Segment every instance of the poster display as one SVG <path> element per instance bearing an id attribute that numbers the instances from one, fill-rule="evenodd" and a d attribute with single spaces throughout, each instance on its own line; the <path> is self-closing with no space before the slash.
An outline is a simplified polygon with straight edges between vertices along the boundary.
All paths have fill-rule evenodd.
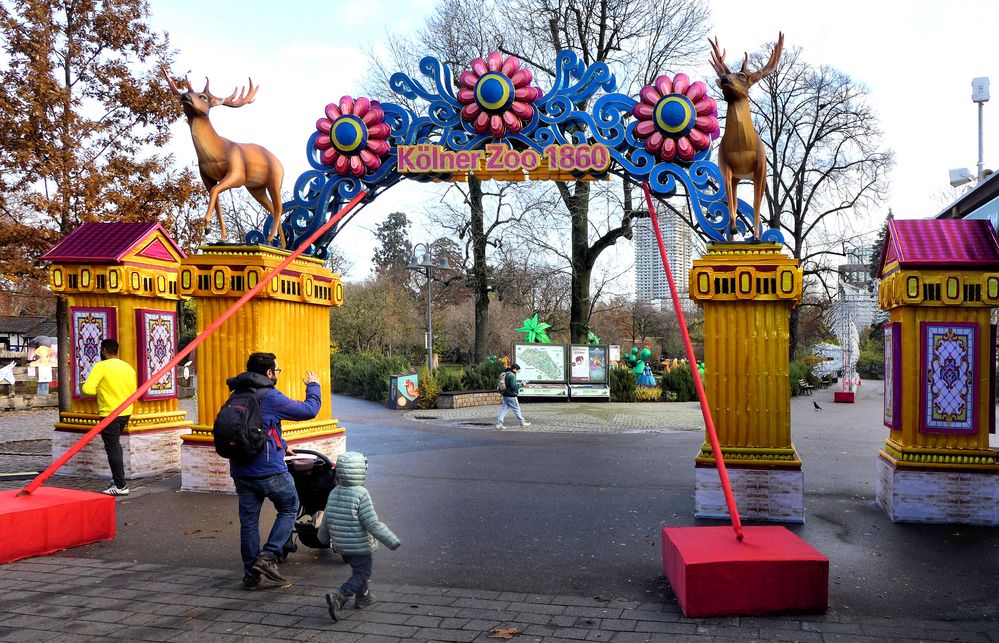
<path id="1" fill-rule="evenodd" d="M 570 382 L 576 384 L 593 384 L 606 383 L 608 379 L 608 372 L 607 347 L 603 345 L 571 345 L 570 350 Z"/>
<path id="2" fill-rule="evenodd" d="M 513 361 L 519 365 L 521 369 L 518 375 L 518 380 L 523 381 L 543 383 L 566 383 L 566 349 L 565 345 L 543 344 L 514 344 Z"/>
<path id="3" fill-rule="evenodd" d="M 621 349 L 620 345 L 609 345 L 609 356 L 608 358 L 611 363 L 615 364 L 621 360 Z"/>

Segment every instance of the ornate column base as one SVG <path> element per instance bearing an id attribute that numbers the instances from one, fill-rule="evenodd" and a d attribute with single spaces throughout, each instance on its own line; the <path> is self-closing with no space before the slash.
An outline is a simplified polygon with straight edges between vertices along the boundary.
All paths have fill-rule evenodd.
<path id="1" fill-rule="evenodd" d="M 737 464 L 727 464 L 727 471 L 741 518 L 777 522 L 805 523 L 803 473 L 800 468 L 750 467 Z M 730 519 L 717 470 L 714 465 L 698 464 L 695 468 L 695 518 Z"/>
<path id="2" fill-rule="evenodd" d="M 181 491 L 235 494 L 235 490 L 229 471 L 229 461 L 216 454 L 212 437 L 212 427 L 195 425 L 190 435 L 184 436 L 181 451 Z M 346 434 L 344 429 L 338 426 L 338 419 L 283 423 L 283 434 L 291 449 L 305 449 L 325 454 L 335 462 L 338 455 L 346 451 Z"/>
<path id="3" fill-rule="evenodd" d="M 989 471 L 977 471 L 966 468 L 947 468 L 939 465 L 935 468 L 917 468 L 903 465 L 882 451 L 877 460 L 876 483 L 876 503 L 893 522 L 907 522 L 999 526 L 999 467 Z"/>
<path id="4" fill-rule="evenodd" d="M 191 423 L 185 420 L 186 414 L 182 411 L 137 417 L 132 420 L 120 439 L 122 448 L 125 473 L 127 479 L 143 478 L 178 471 L 181 467 L 181 436 L 189 432 Z M 110 471 L 102 439 L 98 436 L 58 471 L 59 475 L 90 476 L 101 478 L 110 478 Z M 56 423 L 52 438 L 52 458 L 57 458 L 70 448 L 82 435 L 96 424 L 97 418 L 89 414 L 73 413 L 63 413 L 60 422 Z"/>

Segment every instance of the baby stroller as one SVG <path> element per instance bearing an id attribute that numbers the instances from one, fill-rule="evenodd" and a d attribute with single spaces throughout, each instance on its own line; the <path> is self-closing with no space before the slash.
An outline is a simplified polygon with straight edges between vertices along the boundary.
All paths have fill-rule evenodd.
<path id="1" fill-rule="evenodd" d="M 299 542 L 310 548 L 328 548 L 318 540 L 318 531 L 330 492 L 336 487 L 335 464 L 324 454 L 310 450 L 296 449 L 294 455 L 286 457 L 288 469 L 294 480 L 300 506 L 292 534 L 284 545 L 281 560 L 285 560 L 290 553 L 297 551 Z"/>

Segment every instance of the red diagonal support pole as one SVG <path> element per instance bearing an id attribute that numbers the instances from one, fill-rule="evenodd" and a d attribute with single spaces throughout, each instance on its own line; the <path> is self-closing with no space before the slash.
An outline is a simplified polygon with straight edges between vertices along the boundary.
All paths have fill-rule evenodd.
<path id="1" fill-rule="evenodd" d="M 682 309 L 667 255 L 648 183 L 643 181 L 643 188 L 651 221 L 656 237 L 662 262 L 665 270 L 687 357 L 697 393 L 711 446 L 735 535 L 738 540 L 743 540 L 743 531 L 734 496 L 731 487 L 716 431 L 707 401 Z"/>
<path id="2" fill-rule="evenodd" d="M 348 203 L 305 241 L 274 269 L 264 274 L 261 280 L 247 292 L 163 367 L 155 373 L 109 415 L 100 421 L 61 456 L 20 491 L 17 495 L 21 496 L 30 494 L 37 489 L 71 458 L 82 449 L 108 425 L 117 418 L 124 409 L 131 405 L 143 395 L 161 378 L 174 368 L 199 345 L 203 342 L 244 305 L 257 294 L 274 278 L 361 202 L 368 192 L 362 191 Z"/>

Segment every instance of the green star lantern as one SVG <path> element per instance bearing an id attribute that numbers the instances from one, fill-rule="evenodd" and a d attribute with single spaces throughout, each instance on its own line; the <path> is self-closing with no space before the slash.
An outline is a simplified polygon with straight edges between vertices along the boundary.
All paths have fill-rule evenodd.
<path id="1" fill-rule="evenodd" d="M 588 333 L 588 343 L 596 345 L 600 344 L 600 339 L 594 332 L 590 331 Z"/>
<path id="2" fill-rule="evenodd" d="M 526 334 L 524 339 L 526 343 L 537 343 L 550 344 L 551 340 L 546 331 L 550 326 L 550 324 L 543 322 L 538 319 L 538 314 L 534 314 L 532 318 L 525 319 L 522 326 L 515 331 Z"/>

